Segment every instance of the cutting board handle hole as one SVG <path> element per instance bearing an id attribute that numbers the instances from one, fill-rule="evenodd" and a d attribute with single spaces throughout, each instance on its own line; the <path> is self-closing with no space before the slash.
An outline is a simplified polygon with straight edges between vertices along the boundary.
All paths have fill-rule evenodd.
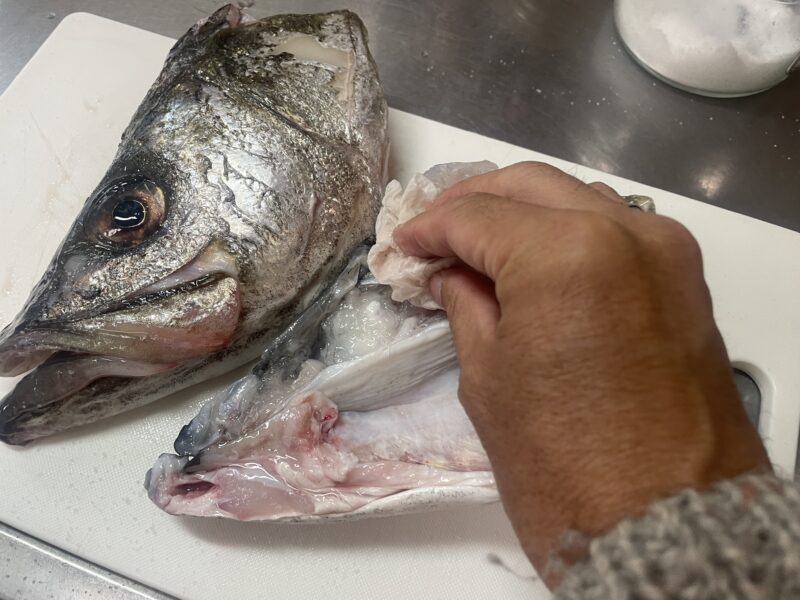
<path id="1" fill-rule="evenodd" d="M 734 377 L 737 389 L 748 417 L 756 428 L 759 428 L 761 414 L 762 400 L 762 393 L 757 381 L 741 364 L 734 366 Z"/>

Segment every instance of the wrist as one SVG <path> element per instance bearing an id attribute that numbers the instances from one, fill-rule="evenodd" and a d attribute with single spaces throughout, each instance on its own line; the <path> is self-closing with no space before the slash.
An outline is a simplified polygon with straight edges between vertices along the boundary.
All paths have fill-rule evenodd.
<path id="1" fill-rule="evenodd" d="M 579 534 L 587 540 L 603 535 L 623 519 L 642 515 L 655 502 L 685 489 L 705 490 L 720 480 L 730 479 L 746 473 L 769 472 L 770 466 L 757 433 L 743 416 L 744 422 L 731 427 L 710 421 L 708 428 L 688 423 L 675 427 L 644 428 L 629 424 L 617 429 L 610 425 L 597 435 L 598 428 L 582 429 L 578 426 L 557 428 L 534 419 L 526 424 L 513 420 L 500 435 L 485 440 L 506 509 L 529 557 L 543 575 L 551 554 L 561 543 L 564 532 L 573 531 L 573 542 L 580 539 Z M 582 559 L 586 544 L 573 543 L 561 561 L 568 565 Z M 490 424 L 486 432 L 501 430 Z"/>

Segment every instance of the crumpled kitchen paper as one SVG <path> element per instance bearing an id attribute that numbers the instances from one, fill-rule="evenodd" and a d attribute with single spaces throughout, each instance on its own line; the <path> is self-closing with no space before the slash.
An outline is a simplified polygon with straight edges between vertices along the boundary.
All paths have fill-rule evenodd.
<path id="1" fill-rule="evenodd" d="M 428 288 L 431 275 L 456 263 L 455 258 L 424 259 L 404 254 L 395 243 L 392 235 L 395 228 L 428 208 L 443 191 L 466 178 L 496 170 L 498 166 L 488 161 L 462 163 L 451 163 L 436 165 L 423 174 L 415 174 L 405 189 L 395 180 L 388 184 L 376 223 L 376 243 L 368 253 L 368 266 L 379 283 L 392 287 L 392 299 L 399 302 L 404 301 L 426 309 L 435 310 L 442 308 L 432 297 Z"/>

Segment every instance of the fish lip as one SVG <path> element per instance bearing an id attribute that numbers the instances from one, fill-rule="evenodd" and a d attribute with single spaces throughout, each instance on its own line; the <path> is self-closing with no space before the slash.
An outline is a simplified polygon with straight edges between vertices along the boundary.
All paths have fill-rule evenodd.
<path id="1" fill-rule="evenodd" d="M 239 273 L 235 260 L 232 255 L 219 244 L 211 242 L 191 260 L 165 277 L 125 297 L 122 301 L 134 305 L 145 303 L 152 298 L 160 298 L 209 285 L 225 277 L 231 277 L 238 282 Z M 175 285 L 164 285 L 171 280 Z M 197 272 L 197 277 L 192 274 L 193 270 Z M 114 311 L 105 311 L 105 315 Z"/>
<path id="2" fill-rule="evenodd" d="M 65 429 L 60 423 L 67 421 L 77 425 L 88 415 L 110 415 L 115 413 L 114 404 L 103 407 L 102 399 L 108 387 L 173 371 L 203 356 L 225 350 L 233 341 L 241 319 L 241 302 L 238 283 L 225 276 L 217 286 L 202 294 L 198 302 L 208 301 L 207 310 L 196 313 L 193 302 L 184 303 L 180 297 L 167 303 L 168 319 L 162 322 L 150 322 L 146 313 L 144 319 L 146 331 L 142 333 L 138 313 L 133 313 L 109 324 L 103 332 L 104 322 L 87 324 L 85 331 L 58 333 L 62 337 L 50 338 L 51 355 L 22 378 L 0 402 L 0 441 L 11 444 L 20 444 Z M 97 340 L 91 341 L 92 332 L 99 332 Z M 87 344 L 86 331 L 91 339 Z"/>
<path id="3" fill-rule="evenodd" d="M 0 420 L 0 442 L 1 442 L 7 445 L 20 446 L 25 446 L 29 444 L 31 440 L 25 439 L 16 439 L 17 429 L 10 427 L 16 423 L 16 419 L 7 421 L 3 420 Z"/>
<path id="4" fill-rule="evenodd" d="M 0 442 L 13 445 L 23 445 L 41 436 L 28 426 L 31 420 L 45 415 L 56 407 L 71 403 L 74 396 L 101 379 L 111 378 L 122 380 L 163 373 L 176 368 L 179 364 L 163 362 L 155 363 L 118 358 L 113 356 L 71 352 L 59 352 L 21 379 L 14 388 L 0 401 Z M 42 385 L 41 379 L 58 382 L 60 386 Z M 101 365 L 99 370 L 92 365 Z"/>
<path id="5" fill-rule="evenodd" d="M 160 291 L 154 291 L 143 294 L 140 292 L 138 295 L 123 299 L 109 308 L 101 312 L 91 315 L 92 316 L 104 316 L 109 315 L 135 307 L 147 304 L 154 300 L 168 298 L 180 294 L 197 290 L 204 287 L 211 285 L 229 277 L 228 274 L 221 272 L 211 272 L 197 278 Z M 86 317 L 75 319 L 71 319 L 65 322 L 77 322 L 85 319 Z"/>
<path id="6" fill-rule="evenodd" d="M 65 317 L 46 319 L 13 321 L 0 332 L 0 376 L 16 376 L 33 370 L 61 350 L 71 351 L 65 348 L 48 347 L 46 341 L 29 343 L 31 336 L 47 336 L 47 332 L 64 332 L 65 325 L 77 323 L 88 319 L 105 316 L 147 304 L 155 300 L 163 300 L 179 294 L 192 292 L 210 286 L 230 276 L 239 287 L 239 273 L 233 256 L 218 244 L 212 242 L 188 262 L 159 280 L 108 304 L 100 310 L 81 311 Z M 15 346 L 30 344 L 31 348 L 15 351 Z M 165 286 L 165 281 L 173 284 Z"/>

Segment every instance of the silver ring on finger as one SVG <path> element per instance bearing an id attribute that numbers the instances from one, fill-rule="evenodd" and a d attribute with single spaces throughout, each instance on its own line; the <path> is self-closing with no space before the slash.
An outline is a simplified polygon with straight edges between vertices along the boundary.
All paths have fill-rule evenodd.
<path id="1" fill-rule="evenodd" d="M 627 207 L 636 209 L 646 213 L 656 213 L 656 208 L 654 200 L 650 197 L 641 195 L 627 195 L 623 199 Z"/>

